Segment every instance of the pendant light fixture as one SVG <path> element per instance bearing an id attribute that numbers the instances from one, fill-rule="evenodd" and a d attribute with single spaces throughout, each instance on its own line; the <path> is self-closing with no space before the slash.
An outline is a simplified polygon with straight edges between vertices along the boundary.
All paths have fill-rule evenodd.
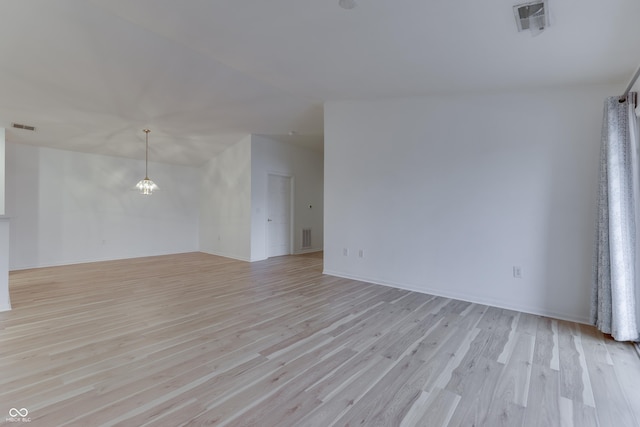
<path id="1" fill-rule="evenodd" d="M 153 181 L 148 178 L 148 135 L 150 131 L 149 129 L 143 129 L 146 135 L 146 143 L 145 166 L 145 178 L 137 183 L 136 186 L 140 194 L 147 195 L 151 195 L 153 191 L 160 189 Z"/>

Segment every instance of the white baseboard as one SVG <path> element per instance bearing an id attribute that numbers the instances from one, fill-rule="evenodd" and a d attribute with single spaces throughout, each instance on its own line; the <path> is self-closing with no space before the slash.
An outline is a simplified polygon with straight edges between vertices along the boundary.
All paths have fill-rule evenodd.
<path id="1" fill-rule="evenodd" d="M 475 295 L 471 296 L 454 292 L 444 292 L 440 289 L 424 288 L 418 288 L 414 286 L 393 282 L 383 282 L 376 279 L 365 277 L 361 277 L 340 272 L 324 269 L 323 274 L 385 286 L 441 297 L 448 298 L 505 309 L 567 321 L 590 325 L 589 319 L 576 316 L 567 315 L 563 313 L 559 313 L 535 307 L 522 306 L 504 301 L 496 300 Z"/>
<path id="2" fill-rule="evenodd" d="M 199 252 L 211 255 L 232 259 L 240 261 L 249 262 L 257 261 L 258 260 L 254 260 L 244 257 L 233 254 L 231 254 L 220 252 L 213 252 L 201 250 Z"/>
<path id="3" fill-rule="evenodd" d="M 190 251 L 178 252 L 157 253 L 153 254 L 118 257 L 100 257 L 88 259 L 70 260 L 66 260 L 53 263 L 45 263 L 33 265 L 10 267 L 10 271 L 16 271 L 32 269 L 53 267 L 92 263 L 96 262 L 115 261 L 119 260 L 143 258 L 159 256 L 183 254 L 188 253 L 198 252 L 198 250 L 188 250 Z"/>
<path id="4" fill-rule="evenodd" d="M 313 248 L 311 249 L 299 250 L 294 252 L 293 254 L 296 255 L 321 252 L 323 251 L 323 248 Z"/>

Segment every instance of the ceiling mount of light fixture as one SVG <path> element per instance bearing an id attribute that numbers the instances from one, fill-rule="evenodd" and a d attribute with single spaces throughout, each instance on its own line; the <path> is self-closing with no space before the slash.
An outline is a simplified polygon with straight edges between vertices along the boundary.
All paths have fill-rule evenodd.
<path id="1" fill-rule="evenodd" d="M 338 3 L 341 8 L 349 10 L 353 9 L 358 5 L 356 0 L 339 0 L 339 2 Z"/>
<path id="2" fill-rule="evenodd" d="M 143 129 L 143 132 L 145 132 L 145 142 L 146 146 L 145 159 L 145 178 L 140 181 L 136 184 L 136 188 L 140 194 L 146 195 L 150 195 L 159 188 L 153 181 L 148 178 L 148 135 L 151 131 L 148 129 Z"/>

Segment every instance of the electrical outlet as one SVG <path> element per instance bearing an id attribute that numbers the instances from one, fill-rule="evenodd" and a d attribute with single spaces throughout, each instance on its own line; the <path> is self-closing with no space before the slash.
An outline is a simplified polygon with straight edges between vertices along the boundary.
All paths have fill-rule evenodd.
<path id="1" fill-rule="evenodd" d="M 348 256 L 349 252 L 348 248 L 343 248 L 343 256 Z"/>
<path id="2" fill-rule="evenodd" d="M 523 278 L 522 277 L 522 270 L 521 266 L 513 266 L 513 277 L 519 279 Z"/>
<path id="3" fill-rule="evenodd" d="M 359 249 L 358 256 L 359 258 L 363 258 L 364 253 L 363 249 Z"/>

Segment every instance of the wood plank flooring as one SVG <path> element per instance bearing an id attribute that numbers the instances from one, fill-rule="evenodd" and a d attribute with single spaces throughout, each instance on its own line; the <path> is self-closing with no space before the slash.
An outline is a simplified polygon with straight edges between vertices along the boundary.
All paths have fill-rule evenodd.
<path id="1" fill-rule="evenodd" d="M 323 275 L 321 254 L 280 257 L 252 264 L 199 253 L 186 254 L 18 271 L 10 273 L 10 291 L 14 310 L 0 314 L 0 422 L 22 421 L 9 415 L 11 408 L 26 409 L 32 426 L 322 426 L 616 426 L 640 426 L 640 359 L 631 344 L 615 342 L 588 326 Z"/>

